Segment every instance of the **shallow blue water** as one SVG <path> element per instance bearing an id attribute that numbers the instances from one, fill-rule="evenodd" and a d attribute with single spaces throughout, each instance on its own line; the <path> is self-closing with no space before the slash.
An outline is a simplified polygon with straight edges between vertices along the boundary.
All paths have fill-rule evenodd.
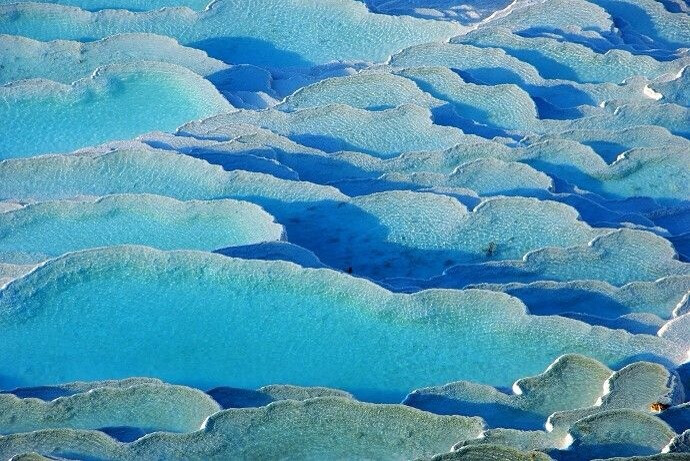
<path id="1" fill-rule="evenodd" d="M 143 375 L 210 388 L 224 383 L 237 387 L 256 387 L 267 382 L 287 382 L 303 385 L 323 385 L 344 389 L 370 399 L 404 394 L 408 389 L 451 380 L 456 373 L 479 382 L 497 385 L 511 382 L 526 373 L 536 373 L 567 350 L 593 356 L 613 366 L 639 354 L 684 360 L 684 348 L 652 336 L 634 336 L 601 329 L 590 331 L 584 324 L 563 319 L 525 316 L 520 301 L 498 293 L 479 291 L 426 293 L 418 295 L 393 295 L 375 285 L 327 270 L 307 271 L 284 263 L 238 260 L 198 253 L 163 253 L 139 247 L 115 247 L 107 250 L 78 253 L 46 265 L 4 291 L 2 296 L 3 328 L 14 363 L 34 364 L 17 368 L 16 379 L 3 383 L 4 387 L 25 386 L 31 382 L 91 380 L 107 376 Z M 30 338 L 35 334 L 43 339 L 31 348 L 21 347 L 21 338 Z M 70 338 L 67 332 L 78 324 L 83 331 L 78 338 Z M 78 349 L 81 357 L 64 361 Z M 69 312 L 62 312 L 63 305 L 74 306 Z M 41 295 L 30 295 L 39 286 Z"/>
<path id="2" fill-rule="evenodd" d="M 188 7 L 194 10 L 202 10 L 211 2 L 208 0 L 96 0 L 63 0 L 55 2 L 50 2 L 46 0 L 42 3 L 52 3 L 82 8 L 91 11 L 96 11 L 106 9 L 125 9 L 131 11 L 143 11 L 154 10 L 166 7 Z M 0 4 L 6 4 L 17 3 L 11 0 L 0 0 Z"/>
<path id="3" fill-rule="evenodd" d="M 673 452 L 655 459 L 688 457 L 690 314 L 690 7 L 682 0 L 551 0 L 547 1 L 401 0 L 125 0 L 0 2 L 0 452 L 0 460 L 33 453 L 51 458 L 87 460 L 210 459 L 430 459 L 583 460 Z"/>
<path id="4" fill-rule="evenodd" d="M 27 80 L 9 84 L 0 88 L 5 103 L 0 113 L 0 135 L 4 141 L 0 153 L 1 158 L 21 157 L 43 153 L 65 152 L 101 142 L 119 139 L 127 139 L 153 129 L 171 130 L 187 120 L 209 116 L 231 109 L 229 103 L 205 80 L 185 69 L 166 65 L 141 63 L 131 66 L 105 67 L 96 77 L 80 80 L 69 86 L 38 80 Z"/>

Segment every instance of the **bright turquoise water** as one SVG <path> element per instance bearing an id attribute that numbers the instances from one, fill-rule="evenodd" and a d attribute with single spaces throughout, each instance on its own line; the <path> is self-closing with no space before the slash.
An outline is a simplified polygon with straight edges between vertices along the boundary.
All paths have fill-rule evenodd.
<path id="1" fill-rule="evenodd" d="M 283 233 L 283 227 L 274 222 L 273 218 L 258 207 L 248 203 L 224 200 L 209 202 L 198 201 L 182 202 L 164 197 L 147 195 L 123 195 L 106 197 L 95 202 L 75 201 L 59 201 L 30 205 L 22 209 L 0 214 L 1 258 L 7 261 L 24 262 L 34 259 L 38 261 L 81 249 L 128 243 L 133 244 L 144 244 L 163 249 L 186 249 L 190 248 L 208 250 L 280 240 Z"/>
<path id="2" fill-rule="evenodd" d="M 197 253 L 164 253 L 142 247 L 115 248 L 74 254 L 47 264 L 4 290 L 0 302 L 1 322 L 8 342 L 4 362 L 0 362 L 5 387 L 57 381 L 92 380 L 114 377 L 151 375 L 204 388 L 224 384 L 247 388 L 277 382 L 336 387 L 370 398 L 396 399 L 411 389 L 450 380 L 459 375 L 484 383 L 498 385 L 509 383 L 526 373 L 536 373 L 567 350 L 591 355 L 614 367 L 630 356 L 647 353 L 681 362 L 686 357 L 684 348 L 653 336 L 632 336 L 624 332 L 589 328 L 586 324 L 557 317 L 527 317 L 520 301 L 499 293 L 479 291 L 422 293 L 415 295 L 395 295 L 372 284 L 328 270 L 307 270 L 288 263 L 249 261 Z M 77 328 L 79 337 L 67 334 Z M 22 346 L 27 339 L 33 347 Z"/>
<path id="3" fill-rule="evenodd" d="M 685 0 L 90 0 L 0 2 L 0 459 L 216 460 L 473 459 L 584 461 L 646 455 L 682 459 L 690 450 L 690 334 L 690 8 Z"/>
<path id="4" fill-rule="evenodd" d="M 69 87 L 47 81 L 28 80 L 0 87 L 5 103 L 0 110 L 0 136 L 3 140 L 0 158 L 20 157 L 49 152 L 64 152 L 115 139 L 126 139 L 154 129 L 172 130 L 187 120 L 206 117 L 232 108 L 210 84 L 186 69 L 160 64 L 149 65 L 145 64 L 104 68 L 96 77 L 79 80 Z"/>

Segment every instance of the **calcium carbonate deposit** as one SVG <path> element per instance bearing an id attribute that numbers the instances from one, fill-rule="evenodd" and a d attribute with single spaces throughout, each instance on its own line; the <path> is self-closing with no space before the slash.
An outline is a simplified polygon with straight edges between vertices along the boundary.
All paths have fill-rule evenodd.
<path id="1" fill-rule="evenodd" d="M 686 0 L 59 0 L 0 0 L 0 460 L 374 460 L 479 461 L 690 460 L 690 3 Z"/>

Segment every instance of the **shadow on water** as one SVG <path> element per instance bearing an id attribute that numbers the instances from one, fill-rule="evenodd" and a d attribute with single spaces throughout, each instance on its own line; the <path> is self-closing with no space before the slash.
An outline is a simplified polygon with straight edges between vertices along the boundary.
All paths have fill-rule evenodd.
<path id="1" fill-rule="evenodd" d="M 544 287 L 537 285 L 519 285 L 514 288 L 505 290 L 505 292 L 520 299 L 525 303 L 532 314 L 541 315 L 558 315 L 574 309 L 576 305 L 577 313 L 613 319 L 632 312 L 628 307 L 616 300 L 613 296 L 574 286 L 565 286 L 556 288 Z M 583 300 L 587 300 L 586 304 Z"/>
<path id="2" fill-rule="evenodd" d="M 312 252 L 325 264 L 337 270 L 347 271 L 357 276 L 378 280 L 393 276 L 426 278 L 442 273 L 445 269 L 463 261 L 476 261 L 479 256 L 454 248 L 442 249 L 417 248 L 414 243 L 407 245 L 389 240 L 391 230 L 376 217 L 351 203 L 328 200 L 313 202 L 286 203 L 285 201 L 263 197 L 244 196 L 239 198 L 259 204 L 275 217 L 285 228 L 289 241 Z"/>
<path id="3" fill-rule="evenodd" d="M 427 186 L 407 181 L 392 181 L 380 176 L 385 172 L 376 168 L 365 170 L 337 156 L 328 156 L 287 152 L 271 147 L 249 147 L 245 149 L 228 151 L 221 148 L 206 147 L 183 149 L 182 153 L 222 166 L 226 170 L 244 170 L 271 174 L 277 177 L 294 180 L 298 179 L 324 185 L 334 186 L 350 197 L 391 190 L 425 190 Z M 595 227 L 620 227 L 622 223 L 630 223 L 652 228 L 655 223 L 644 217 L 644 213 L 653 211 L 659 207 L 689 207 L 690 202 L 671 199 L 655 199 L 640 197 L 622 197 L 603 190 L 600 183 L 578 169 L 570 166 L 535 159 L 522 162 L 550 176 L 555 183 L 552 191 L 525 189 L 508 189 L 499 191 L 501 195 L 522 195 L 564 203 L 576 209 L 582 220 Z M 310 143 L 317 147 L 337 152 L 342 148 L 356 149 L 343 139 L 325 136 L 307 136 L 295 139 Z M 690 230 L 681 228 L 673 233 L 679 237 L 672 241 L 683 261 L 690 252 L 688 239 L 680 236 Z M 610 159 L 622 148 L 609 142 L 604 146 L 592 145 L 603 158 Z M 455 197 L 471 209 L 479 199 L 446 193 Z M 175 150 L 171 145 L 163 141 L 146 141 L 152 147 L 170 150 Z M 575 190 L 573 184 L 582 190 Z"/>
<path id="4" fill-rule="evenodd" d="M 501 404 L 497 402 L 486 403 L 455 399 L 443 395 L 423 394 L 414 393 L 407 396 L 403 403 L 409 406 L 433 413 L 443 415 L 481 416 L 486 422 L 489 428 L 502 427 L 523 430 L 538 430 L 543 428 L 546 418 L 542 415 Z"/>
<path id="5" fill-rule="evenodd" d="M 678 254 L 678 259 L 683 262 L 690 263 L 690 232 L 685 234 L 668 238 L 671 243 Z"/>
<path id="6" fill-rule="evenodd" d="M 590 141 L 583 141 L 581 143 L 593 149 L 606 163 L 611 164 L 616 160 L 618 156 L 629 149 L 629 148 L 618 143 L 602 140 L 594 140 Z"/>
<path id="7" fill-rule="evenodd" d="M 217 387 L 205 392 L 209 395 L 224 409 L 235 408 L 253 408 L 267 405 L 275 401 L 271 396 L 261 391 L 248 389 L 229 387 Z"/>
<path id="8" fill-rule="evenodd" d="M 503 47 L 504 51 L 508 54 L 520 60 L 528 63 L 535 67 L 543 78 L 550 79 L 564 79 L 579 82 L 580 80 L 575 71 L 570 67 L 566 65 L 548 57 L 538 50 L 532 50 Z"/>
<path id="9" fill-rule="evenodd" d="M 577 107 L 571 107 L 561 108 L 551 103 L 542 97 L 536 96 L 531 96 L 534 102 L 537 110 L 538 119 L 567 120 L 573 120 L 581 117 L 583 113 L 581 109 Z"/>
<path id="10" fill-rule="evenodd" d="M 299 54 L 291 51 L 279 49 L 272 43 L 268 41 L 250 37 L 215 37 L 192 43 L 188 46 L 204 50 L 210 56 L 230 64 L 249 64 L 266 68 L 312 68 L 314 64 L 306 60 Z"/>
<path id="11" fill-rule="evenodd" d="M 174 151 L 205 160 L 210 163 L 222 166 L 226 170 L 240 170 L 264 172 L 268 165 L 250 158 L 245 162 L 242 157 L 248 156 L 257 157 L 267 161 L 274 158 L 281 164 L 299 175 L 299 179 L 320 184 L 327 184 L 343 180 L 375 179 L 381 174 L 376 171 L 367 171 L 345 160 L 341 160 L 335 156 L 322 156 L 305 153 L 293 152 L 287 152 L 281 149 L 268 146 L 264 147 L 249 147 L 245 149 L 229 152 L 221 148 L 217 149 L 211 147 L 183 149 L 176 148 L 164 141 L 148 140 L 144 142 L 154 148 Z M 335 144 L 339 141 L 328 137 L 327 141 Z M 270 167 L 275 169 L 275 164 Z"/>
<path id="12" fill-rule="evenodd" d="M 504 83 L 512 83 L 520 86 L 525 84 L 524 79 L 516 72 L 511 69 L 503 67 L 480 67 L 469 69 L 450 68 L 451 70 L 460 76 L 465 82 L 486 85 L 492 85 Z"/>
<path id="13" fill-rule="evenodd" d="M 542 86 L 528 83 L 518 74 L 510 69 L 499 67 L 487 67 L 468 70 L 451 69 L 466 82 L 481 85 L 515 84 L 529 94 L 534 101 L 538 111 L 538 118 L 543 119 L 573 119 L 582 116 L 578 106 L 587 105 L 596 105 L 597 103 L 590 95 L 570 83 L 552 83 L 548 86 Z"/>
<path id="14" fill-rule="evenodd" d="M 272 396 L 259 390 L 255 390 L 230 387 L 217 387 L 206 392 L 224 409 L 233 408 L 252 408 L 264 406 L 276 401 Z M 364 389 L 356 390 L 348 389 L 357 400 L 372 403 L 381 403 L 398 404 L 404 399 L 405 394 L 398 392 L 381 389 Z"/>
<path id="15" fill-rule="evenodd" d="M 223 70 L 213 73 L 206 78 L 213 83 L 219 90 L 226 91 L 236 91 L 257 92 L 269 90 L 272 76 L 270 72 L 265 69 L 249 64 L 238 64 Z"/>
<path id="16" fill-rule="evenodd" d="M 661 45 L 666 48 L 670 48 L 674 49 L 687 47 L 686 43 L 669 41 L 661 37 L 648 12 L 631 2 L 614 0 L 597 0 L 593 2 L 602 7 L 611 15 L 615 26 L 634 37 L 644 36 L 654 41 L 657 48 Z"/>
<path id="17" fill-rule="evenodd" d="M 66 397 L 74 394 L 74 392 L 68 389 L 57 386 L 39 386 L 33 387 L 20 388 L 8 391 L 2 391 L 1 393 L 9 393 L 23 399 L 28 398 L 34 398 L 48 401 L 56 399 L 60 397 Z"/>
<path id="18" fill-rule="evenodd" d="M 649 456 L 657 454 L 659 450 L 648 446 L 644 446 L 631 443 L 599 443 L 595 446 L 590 444 L 586 445 L 578 445 L 577 442 L 564 450 L 553 450 L 547 451 L 547 454 L 557 461 L 582 461 L 601 458 L 644 456 Z"/>
<path id="19" fill-rule="evenodd" d="M 256 259 L 270 261 L 274 261 L 278 260 L 292 262 L 303 267 L 318 268 L 327 268 L 318 258 L 314 253 L 290 242 L 284 241 L 276 241 L 274 242 L 264 242 L 256 244 L 239 246 L 228 247 L 215 250 L 214 253 L 221 254 L 226 256 L 247 259 Z"/>
<path id="20" fill-rule="evenodd" d="M 661 356 L 651 353 L 641 353 L 626 358 L 618 362 L 612 364 L 611 367 L 613 369 L 618 370 L 626 366 L 636 362 L 645 361 L 660 364 L 669 369 L 673 369 L 677 367 L 672 361 L 665 357 Z"/>
<path id="21" fill-rule="evenodd" d="M 555 38 L 564 41 L 575 43 L 585 46 L 596 52 L 601 53 L 614 48 L 614 44 L 606 38 L 610 37 L 613 41 L 618 37 L 612 33 L 596 28 L 588 28 L 583 30 L 597 33 L 598 37 L 587 36 L 558 29 L 540 26 L 533 26 L 520 31 L 515 32 L 516 35 L 527 38 Z"/>
<path id="22" fill-rule="evenodd" d="M 293 134 L 287 136 L 289 139 L 305 146 L 321 150 L 328 153 L 348 150 L 361 152 L 376 156 L 380 156 L 377 152 L 357 146 L 340 137 L 331 136 L 329 135 L 304 133 L 306 134 Z"/>
<path id="23" fill-rule="evenodd" d="M 218 165 L 227 171 L 238 170 L 242 170 L 268 174 L 278 178 L 290 180 L 299 180 L 297 173 L 284 165 L 268 158 L 243 153 L 241 154 L 236 154 L 224 152 L 219 153 L 194 151 L 188 154 L 193 157 L 204 160 L 212 164 Z"/>
<path id="24" fill-rule="evenodd" d="M 644 322 L 629 318 L 608 319 L 599 317 L 595 315 L 590 315 L 577 313 L 565 312 L 558 315 L 584 322 L 594 326 L 602 326 L 611 329 L 623 329 L 634 334 L 641 334 L 656 335 L 660 327 L 655 324 L 649 324 Z"/>
<path id="25" fill-rule="evenodd" d="M 154 429 L 150 429 L 126 426 L 118 426 L 114 427 L 109 427 L 99 428 L 98 430 L 121 442 L 127 443 L 132 442 L 148 434 L 157 431 Z"/>
<path id="26" fill-rule="evenodd" d="M 518 142 L 523 135 L 509 133 L 505 130 L 487 123 L 486 122 L 489 116 L 488 112 L 480 110 L 472 106 L 455 102 L 451 102 L 442 106 L 431 109 L 432 119 L 433 123 L 442 126 L 448 126 L 458 128 L 467 134 L 472 134 L 489 139 L 496 137 L 502 137 L 511 138 Z M 476 119 L 483 120 L 479 124 Z"/>

